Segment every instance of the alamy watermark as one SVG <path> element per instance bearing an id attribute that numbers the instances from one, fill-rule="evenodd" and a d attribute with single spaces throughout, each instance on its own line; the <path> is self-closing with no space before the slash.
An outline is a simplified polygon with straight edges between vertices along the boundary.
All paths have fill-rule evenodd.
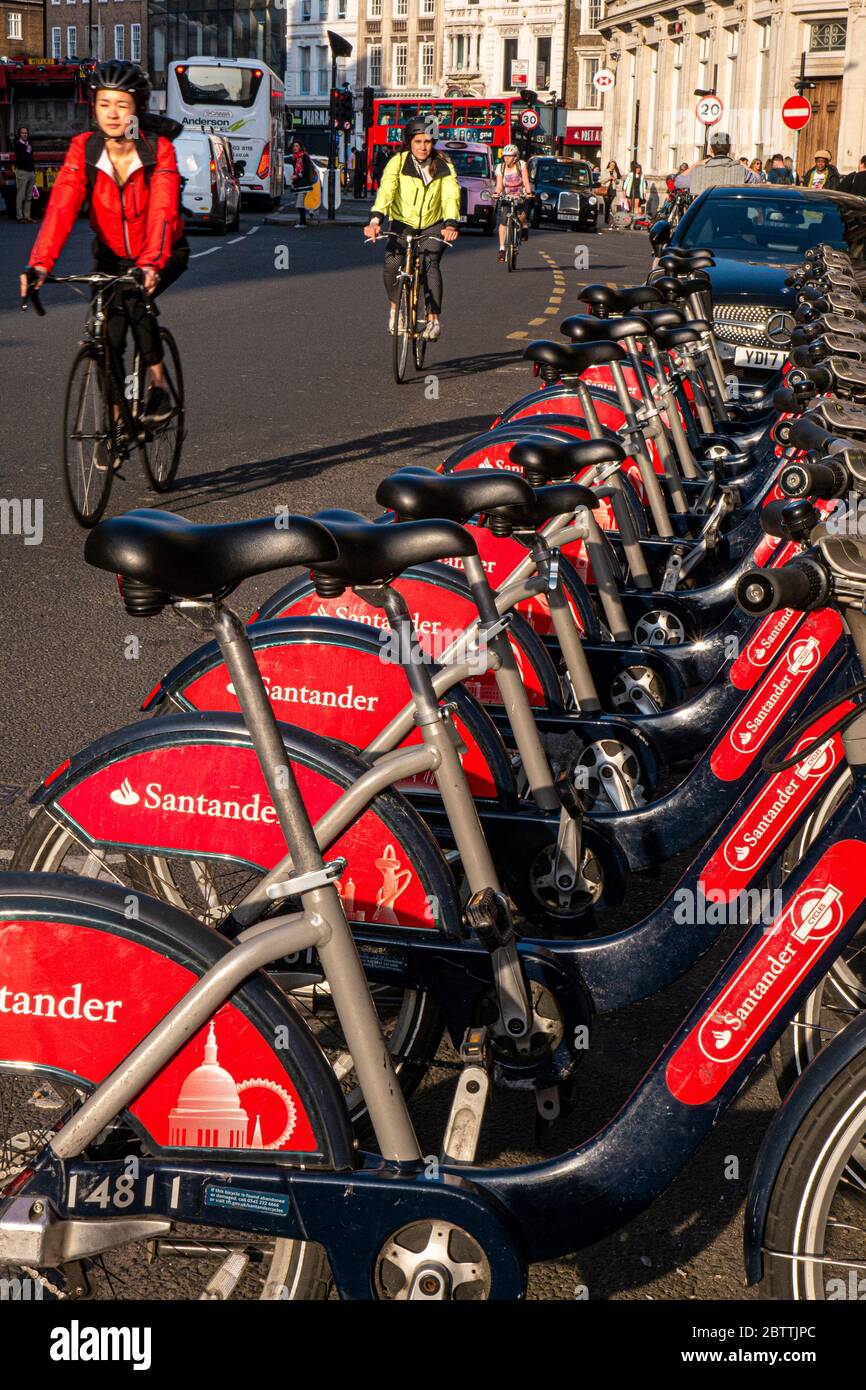
<path id="1" fill-rule="evenodd" d="M 0 536 L 23 536 L 25 545 L 41 545 L 44 536 L 43 515 L 43 500 L 39 498 L 0 498 Z"/>

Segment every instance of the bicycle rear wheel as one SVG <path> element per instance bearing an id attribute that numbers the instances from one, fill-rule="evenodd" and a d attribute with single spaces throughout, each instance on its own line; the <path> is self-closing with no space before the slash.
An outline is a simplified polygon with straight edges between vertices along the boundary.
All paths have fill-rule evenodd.
<path id="1" fill-rule="evenodd" d="M 393 353 L 392 360 L 394 377 L 397 384 L 403 384 L 408 358 L 411 332 L 410 327 L 410 315 L 411 307 L 408 283 L 404 281 L 399 288 L 393 340 Z"/>
<path id="2" fill-rule="evenodd" d="M 172 407 L 172 414 L 165 422 L 155 427 L 143 453 L 146 471 L 153 488 L 159 492 L 167 491 L 178 469 L 185 435 L 185 410 L 183 377 L 179 353 L 173 335 L 166 329 L 161 327 L 160 331 L 164 352 L 164 366 L 168 392 Z M 139 397 L 139 410 L 143 398 Z"/>
<path id="3" fill-rule="evenodd" d="M 82 347 L 75 356 L 68 380 L 64 403 L 62 446 L 64 484 L 71 511 L 80 526 L 92 528 L 104 513 L 110 493 L 113 479 L 114 448 L 110 412 L 104 388 L 104 365 L 95 351 L 89 347 Z"/>
<path id="4" fill-rule="evenodd" d="M 517 259 L 516 231 L 514 223 L 510 222 L 508 228 L 506 259 L 507 269 L 509 273 L 516 269 Z"/>

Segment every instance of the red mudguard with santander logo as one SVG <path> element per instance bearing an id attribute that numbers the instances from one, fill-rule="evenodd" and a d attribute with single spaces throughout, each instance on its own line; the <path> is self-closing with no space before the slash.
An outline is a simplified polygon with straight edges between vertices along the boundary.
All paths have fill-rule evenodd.
<path id="1" fill-rule="evenodd" d="M 668 1061 L 665 1078 L 670 1092 L 682 1104 L 700 1106 L 714 1100 L 734 1073 L 743 1057 L 759 1042 L 761 1036 L 866 898 L 866 846 L 861 840 L 847 839 L 837 842 L 824 853 L 769 929 L 762 933 L 730 980 L 724 984 Z"/>
<path id="2" fill-rule="evenodd" d="M 130 921 L 125 890 L 54 876 L 12 876 L 0 892 L 0 1063 L 34 1068 L 94 1086 L 111 1073 L 207 969 L 232 949 L 201 924 L 153 900 L 141 898 L 137 917 Z M 299 1158 L 308 1166 L 343 1166 L 351 1143 L 333 1073 L 296 1013 L 287 1008 L 276 989 L 260 976 L 235 993 L 143 1088 L 129 1109 L 132 1121 L 159 1149 L 247 1150 L 250 1156 Z"/>
<path id="3" fill-rule="evenodd" d="M 146 855 L 234 861 L 263 871 L 273 868 L 287 856 L 286 844 L 261 770 L 242 720 L 234 715 L 179 715 L 129 727 L 76 756 L 69 768 L 36 795 L 87 844 L 119 846 Z M 348 865 L 338 885 L 347 916 L 353 921 L 458 932 L 460 919 L 452 882 L 427 827 L 398 793 L 382 792 L 323 850 L 326 860 L 343 857 Z M 282 726 L 284 744 L 314 825 L 368 767 L 351 750 L 289 726 Z"/>

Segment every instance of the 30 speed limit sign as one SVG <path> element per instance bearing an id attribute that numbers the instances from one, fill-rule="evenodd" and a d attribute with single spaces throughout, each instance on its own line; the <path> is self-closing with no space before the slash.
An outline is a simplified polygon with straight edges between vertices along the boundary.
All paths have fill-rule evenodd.
<path id="1" fill-rule="evenodd" d="M 713 94 L 699 98 L 695 108 L 695 113 L 698 121 L 707 126 L 715 125 L 721 120 L 724 110 L 723 100 Z"/>

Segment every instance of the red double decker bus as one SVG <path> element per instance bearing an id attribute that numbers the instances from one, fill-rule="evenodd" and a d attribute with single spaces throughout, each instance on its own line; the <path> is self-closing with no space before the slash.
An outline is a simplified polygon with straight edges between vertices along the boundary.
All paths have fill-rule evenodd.
<path id="1" fill-rule="evenodd" d="M 450 141 L 457 140 L 490 145 L 496 158 L 503 146 L 512 141 L 512 124 L 523 104 L 518 98 L 506 97 L 496 99 L 457 97 L 453 98 L 422 98 L 407 100 L 388 98 L 375 99 L 373 103 L 373 121 L 367 132 L 367 188 L 376 183 L 386 160 L 400 148 L 404 125 L 415 116 L 432 117 L 436 124 L 439 138 Z"/>

